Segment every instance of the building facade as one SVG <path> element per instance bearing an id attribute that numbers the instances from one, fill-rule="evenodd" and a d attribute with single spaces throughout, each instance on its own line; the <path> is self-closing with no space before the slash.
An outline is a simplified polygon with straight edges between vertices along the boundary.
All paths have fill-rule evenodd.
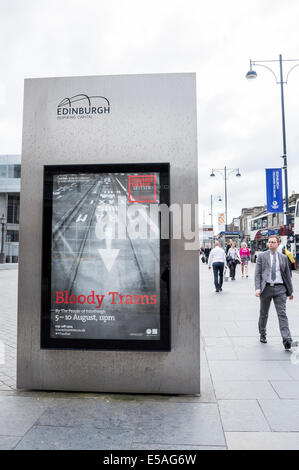
<path id="1" fill-rule="evenodd" d="M 281 238 L 281 242 L 284 247 L 287 243 L 287 227 L 285 221 L 285 213 L 271 213 L 267 212 L 266 205 L 263 211 L 251 218 L 251 227 L 250 236 L 251 246 L 256 253 L 267 249 L 267 242 L 270 235 L 277 235 Z M 296 255 L 296 248 L 294 228 L 295 222 L 295 216 L 296 202 L 299 198 L 299 193 L 293 193 L 289 198 L 289 219 L 290 241 L 290 249 L 295 259 Z"/>
<path id="2" fill-rule="evenodd" d="M 3 239 L 3 245 L 6 262 L 18 262 L 19 246 L 19 224 L 20 202 L 20 188 L 21 166 L 21 155 L 0 155 L 0 219 L 2 220 L 1 225 L 1 242 L 0 246 L 2 246 L 2 237 Z"/>

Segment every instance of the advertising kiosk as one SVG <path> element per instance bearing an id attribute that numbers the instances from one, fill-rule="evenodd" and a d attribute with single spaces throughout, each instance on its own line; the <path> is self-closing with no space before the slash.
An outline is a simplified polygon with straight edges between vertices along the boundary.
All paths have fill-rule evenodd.
<path id="1" fill-rule="evenodd" d="M 196 123 L 196 89 L 195 74 L 159 74 L 153 75 L 107 76 L 30 79 L 25 81 L 21 192 L 19 295 L 18 306 L 18 334 L 17 387 L 24 389 L 141 393 L 200 393 L 199 270 L 196 242 L 198 199 Z M 186 239 L 184 231 L 176 237 L 186 213 L 191 214 L 195 240 Z M 179 209 L 180 217 L 171 210 L 173 205 Z"/>

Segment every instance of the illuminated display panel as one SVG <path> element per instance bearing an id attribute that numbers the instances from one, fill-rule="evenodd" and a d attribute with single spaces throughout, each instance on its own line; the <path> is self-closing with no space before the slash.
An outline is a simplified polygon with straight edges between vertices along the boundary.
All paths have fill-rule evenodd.
<path id="1" fill-rule="evenodd" d="M 42 290 L 41 348 L 52 349 L 161 350 L 170 350 L 170 256 L 169 239 L 161 239 L 160 228 L 161 224 L 158 210 L 160 203 L 169 206 L 169 164 L 159 164 L 63 165 L 45 166 L 44 173 Z"/>

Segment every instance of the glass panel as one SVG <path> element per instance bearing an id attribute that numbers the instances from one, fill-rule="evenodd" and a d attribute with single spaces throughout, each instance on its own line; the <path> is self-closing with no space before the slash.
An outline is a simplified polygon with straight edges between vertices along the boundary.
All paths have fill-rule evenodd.
<path id="1" fill-rule="evenodd" d="M 18 224 L 19 222 L 19 217 L 20 201 L 20 197 L 17 195 L 8 195 L 8 199 L 7 218 L 7 222 L 10 223 Z"/>
<path id="2" fill-rule="evenodd" d="M 84 172 L 76 170 L 75 165 L 68 171 L 51 167 L 45 173 L 46 195 L 44 203 L 43 258 L 43 317 L 42 344 L 65 348 L 72 347 L 95 349 L 152 350 L 169 350 L 169 324 L 169 240 L 161 239 L 159 204 L 169 204 L 168 164 L 146 165 L 141 165 L 121 166 L 123 172 L 110 172 L 114 165 L 94 166 L 98 171 L 93 172 L 89 169 Z"/>
<path id="3" fill-rule="evenodd" d="M 19 242 L 19 232 L 15 230 L 7 230 L 6 235 L 6 241 L 9 242 Z"/>
<path id="4" fill-rule="evenodd" d="M 21 165 L 14 165 L 14 178 L 20 178 L 21 176 Z"/>
<path id="5" fill-rule="evenodd" d="M 6 178 L 7 176 L 7 165 L 0 165 L 0 178 Z"/>

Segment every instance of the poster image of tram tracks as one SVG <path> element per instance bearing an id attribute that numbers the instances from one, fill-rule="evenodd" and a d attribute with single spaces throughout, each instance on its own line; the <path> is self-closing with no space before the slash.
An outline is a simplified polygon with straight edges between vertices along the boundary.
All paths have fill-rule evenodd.
<path id="1" fill-rule="evenodd" d="M 51 271 L 51 321 L 50 334 L 51 338 L 130 340 L 143 340 L 154 341 L 160 339 L 160 243 L 159 228 L 150 216 L 151 205 L 159 203 L 159 173 L 75 173 L 53 175 L 52 206 Z M 136 234 L 140 228 L 136 220 L 142 221 L 142 226 L 157 233 L 157 237 L 141 237 Z"/>

